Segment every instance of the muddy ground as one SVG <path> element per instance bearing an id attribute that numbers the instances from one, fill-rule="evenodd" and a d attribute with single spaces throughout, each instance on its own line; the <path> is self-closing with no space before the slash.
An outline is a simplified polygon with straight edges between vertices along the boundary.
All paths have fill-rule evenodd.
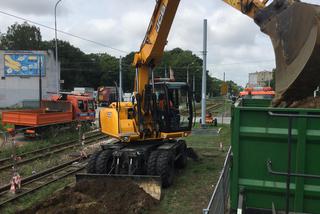
<path id="1" fill-rule="evenodd" d="M 101 214 L 108 213 L 108 214 L 131 213 L 137 214 L 138 213 L 144 213 L 152 207 L 159 203 L 158 201 L 143 191 L 139 186 L 135 184 L 129 179 L 119 180 L 113 179 L 106 182 L 82 181 L 78 183 L 73 187 L 68 187 L 56 193 L 51 197 L 28 209 L 20 212 L 22 214 L 46 214 L 50 213 L 59 214 Z"/>
<path id="2" fill-rule="evenodd" d="M 288 107 L 293 108 L 320 108 L 320 97 L 308 97 L 308 98 L 298 101 L 297 101 L 293 103 Z"/>

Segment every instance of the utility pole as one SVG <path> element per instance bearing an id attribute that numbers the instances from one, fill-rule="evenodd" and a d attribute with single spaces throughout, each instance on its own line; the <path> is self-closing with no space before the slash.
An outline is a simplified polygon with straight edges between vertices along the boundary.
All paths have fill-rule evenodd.
<path id="1" fill-rule="evenodd" d="M 206 70 L 207 58 L 207 19 L 204 20 L 203 29 L 203 63 L 202 82 L 202 95 L 201 114 L 201 125 L 203 126 L 207 123 L 205 122 L 206 110 L 206 74 L 207 68 Z"/>
<path id="2" fill-rule="evenodd" d="M 41 74 L 42 76 L 41 72 L 42 68 L 41 62 L 42 64 L 41 60 L 41 56 L 38 56 L 38 65 L 39 81 L 39 108 L 41 108 L 42 96 L 42 78 Z"/>
<path id="3" fill-rule="evenodd" d="M 119 64 L 119 96 L 121 102 L 122 100 L 122 58 L 120 55 Z"/>
<path id="4" fill-rule="evenodd" d="M 190 77 L 189 73 L 189 69 L 190 65 L 193 65 L 195 63 L 193 62 L 190 64 L 188 64 L 187 69 L 187 82 L 189 85 L 189 78 L 190 80 L 189 75 Z"/>
<path id="5" fill-rule="evenodd" d="M 193 93 L 195 93 L 195 74 L 193 72 Z"/>
<path id="6" fill-rule="evenodd" d="M 60 88 L 60 72 L 58 66 L 59 66 L 58 63 L 58 50 L 57 33 L 57 17 L 56 19 L 57 8 L 58 4 L 63 0 L 58 0 L 55 5 L 54 11 L 55 21 L 55 61 L 56 59 L 55 63 L 57 78 L 57 94 L 59 94 Z"/>
<path id="7" fill-rule="evenodd" d="M 187 84 L 189 84 L 189 64 L 187 67 Z"/>
<path id="8" fill-rule="evenodd" d="M 224 123 L 224 119 L 226 108 L 226 97 L 224 100 L 224 108 L 222 116 L 222 126 Z M 226 83 L 225 71 L 223 74 L 223 81 L 225 85 Z M 226 94 L 225 96 L 227 96 Z"/>
<path id="9" fill-rule="evenodd" d="M 165 78 L 167 78 L 167 65 L 165 65 Z"/>

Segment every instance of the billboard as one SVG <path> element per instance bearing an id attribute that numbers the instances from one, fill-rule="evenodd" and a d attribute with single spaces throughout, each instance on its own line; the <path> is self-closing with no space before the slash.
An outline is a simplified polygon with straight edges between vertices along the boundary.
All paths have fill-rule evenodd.
<path id="1" fill-rule="evenodd" d="M 39 76 L 39 62 L 41 59 L 41 75 L 45 77 L 45 58 L 43 54 L 31 54 L 25 53 L 21 54 L 15 53 L 7 53 L 9 54 L 4 54 L 4 74 L 6 77 L 11 76 Z"/>

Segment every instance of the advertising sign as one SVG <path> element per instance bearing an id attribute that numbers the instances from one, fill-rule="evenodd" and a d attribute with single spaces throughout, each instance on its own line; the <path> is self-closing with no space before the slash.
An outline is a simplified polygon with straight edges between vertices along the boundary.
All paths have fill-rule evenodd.
<path id="1" fill-rule="evenodd" d="M 4 54 L 4 73 L 6 77 L 11 76 L 39 76 L 39 62 L 41 59 L 41 75 L 45 77 L 45 59 L 44 55 L 38 54 L 15 54 L 17 53 L 11 54 Z"/>

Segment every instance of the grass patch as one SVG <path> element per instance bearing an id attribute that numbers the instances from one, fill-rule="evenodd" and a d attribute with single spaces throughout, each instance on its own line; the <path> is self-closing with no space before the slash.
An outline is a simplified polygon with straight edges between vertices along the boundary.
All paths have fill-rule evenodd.
<path id="1" fill-rule="evenodd" d="M 33 151 L 39 149 L 48 147 L 55 144 L 64 143 L 69 140 L 71 140 L 78 139 L 78 135 L 76 131 L 72 131 L 68 132 L 65 132 L 54 138 L 51 138 L 43 140 L 30 140 L 30 141 L 23 144 L 23 146 L 20 146 L 16 148 L 16 151 L 17 155 L 24 153 Z M 2 158 L 9 157 L 12 153 L 12 148 L 13 147 L 9 146 L 5 148 L 4 147 L 1 151 L 0 149 L 0 158 Z"/>
<path id="2" fill-rule="evenodd" d="M 0 112 L 0 132 L 3 131 L 4 131 L 8 128 L 12 128 L 12 126 L 11 125 L 7 125 L 3 126 L 2 121 L 2 117 Z"/>
<path id="3" fill-rule="evenodd" d="M 201 213 L 203 208 L 206 208 L 220 174 L 225 158 L 227 152 L 227 148 L 230 144 L 230 130 L 229 126 L 223 126 L 219 136 L 215 137 L 206 135 L 192 135 L 186 139 L 188 147 L 194 147 L 194 149 L 200 157 L 200 161 L 196 162 L 189 160 L 186 169 L 177 172 L 173 186 L 167 189 L 164 189 L 164 197 L 160 204 L 148 213 L 160 214 L 163 213 Z M 225 152 L 212 147 L 218 147 L 221 141 L 225 147 Z"/>
<path id="4" fill-rule="evenodd" d="M 13 214 L 31 207 L 35 205 L 49 197 L 55 192 L 61 189 L 75 181 L 74 176 L 71 176 L 64 179 L 55 182 L 47 186 L 42 188 L 35 192 L 31 195 L 26 195 L 28 196 L 23 197 L 17 201 L 12 203 L 10 203 L 0 210 L 0 213 Z"/>
<path id="5" fill-rule="evenodd" d="M 159 214 L 166 213 L 170 214 L 189 213 L 201 213 L 203 208 L 207 206 L 221 171 L 227 151 L 227 148 L 230 144 L 230 127 L 226 125 L 222 126 L 217 127 L 222 128 L 219 136 L 211 136 L 207 134 L 196 135 L 196 134 L 190 136 L 186 138 L 188 147 L 194 147 L 194 149 L 201 159 L 197 162 L 188 159 L 188 164 L 185 169 L 177 171 L 173 186 L 167 189 L 163 189 L 164 196 L 160 204 L 150 210 L 149 210 L 144 213 Z M 35 204 L 48 197 L 58 189 L 60 189 L 71 183 L 73 178 L 71 177 L 63 181 L 59 181 L 38 191 L 31 196 L 25 197 L 16 203 L 6 206 L 0 213 L 12 213 L 31 207 Z M 221 152 L 218 148 L 221 141 L 226 149 Z M 30 172 L 31 168 L 25 170 Z"/>

